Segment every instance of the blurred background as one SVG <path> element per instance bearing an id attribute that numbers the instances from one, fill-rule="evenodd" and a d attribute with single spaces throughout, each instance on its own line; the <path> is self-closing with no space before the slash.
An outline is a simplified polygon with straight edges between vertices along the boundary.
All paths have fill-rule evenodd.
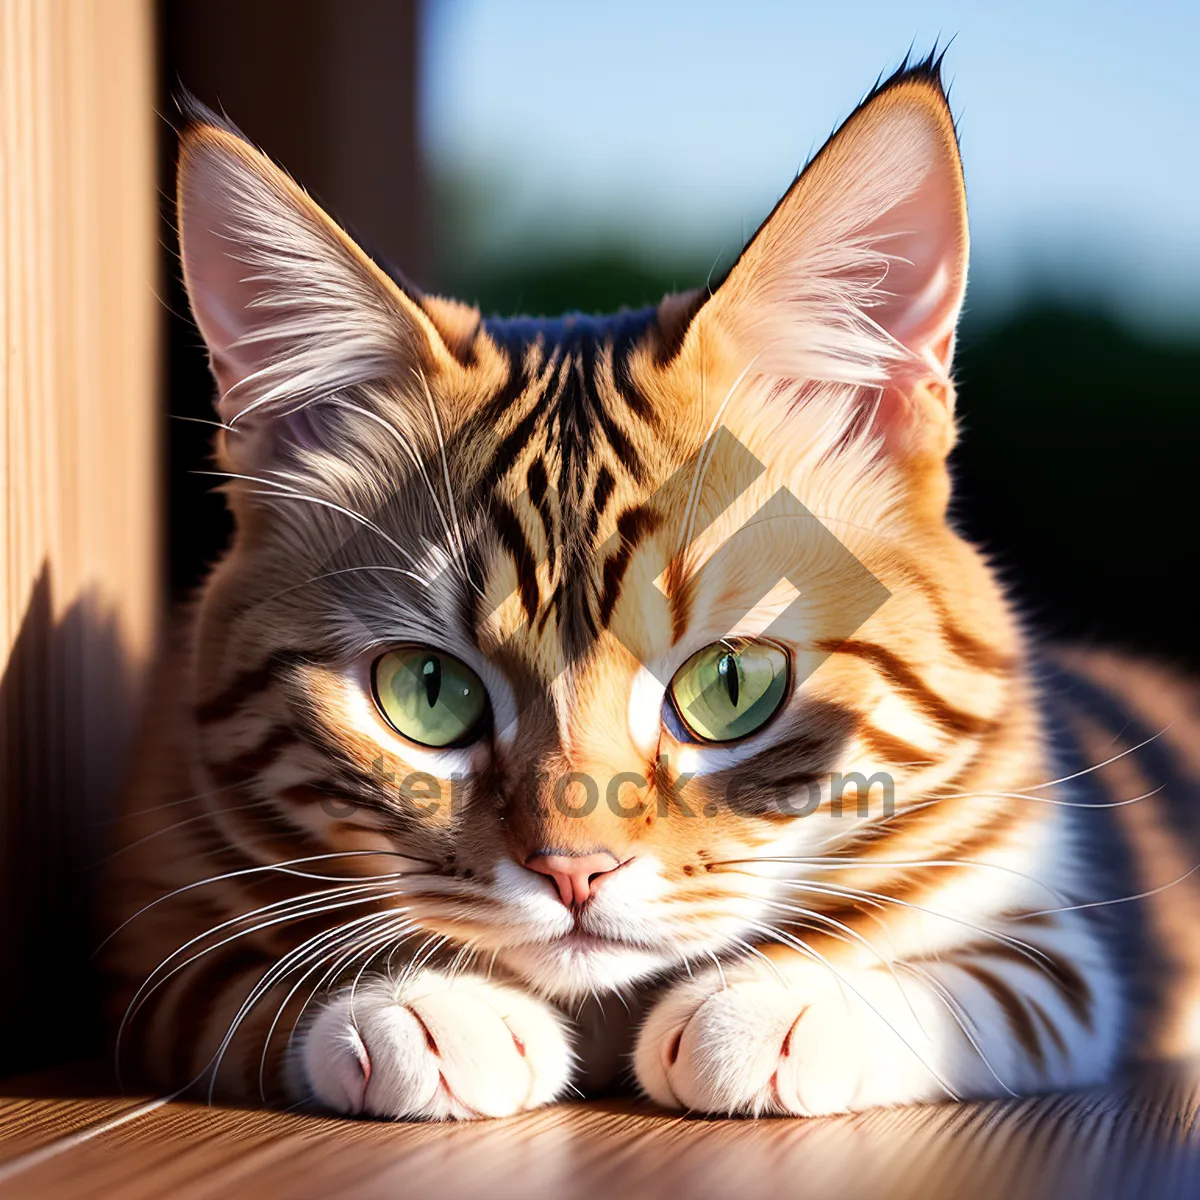
<path id="1" fill-rule="evenodd" d="M 667 289 L 697 286 L 732 258 L 799 169 L 877 78 L 914 52 L 949 43 L 945 66 L 962 139 L 973 231 L 973 267 L 961 339 L 957 521 L 989 550 L 1032 623 L 1053 637 L 1126 643 L 1200 669 L 1200 632 L 1189 574 L 1200 547 L 1193 490 L 1200 471 L 1200 137 L 1200 7 L 1192 0 L 1009 0 L 1004 4 L 954 0 L 724 0 L 423 0 L 0 0 L 0 820 L 0 1071 L 68 1057 L 94 1044 L 96 1005 L 86 1000 L 94 888 L 142 698 L 171 605 L 189 597 L 229 537 L 225 506 L 199 471 L 208 465 L 212 387 L 178 277 L 171 212 L 175 151 L 173 96 L 182 85 L 227 115 L 298 177 L 368 247 L 427 289 L 449 292 L 497 313 L 607 310 L 657 301 Z M 30 1036 L 30 1011 L 55 1038 Z"/>
<path id="2" fill-rule="evenodd" d="M 656 302 L 666 290 L 695 286 L 733 257 L 800 168 L 882 72 L 949 41 L 945 70 L 962 141 L 973 231 L 972 273 L 958 366 L 963 437 L 957 456 L 959 522 L 991 551 L 1033 622 L 1055 636 L 1123 641 L 1200 665 L 1200 643 L 1187 571 L 1199 548 L 1192 491 L 1200 424 L 1200 98 L 1200 8 L 1186 0 L 1145 0 L 1137 5 L 1079 1 L 864 0 L 838 5 L 767 0 L 565 4 L 547 0 L 429 0 L 418 6 L 362 0 L 348 6 L 305 0 L 281 8 L 261 0 L 178 0 L 163 7 L 163 92 L 182 83 L 227 113 L 326 202 L 365 242 L 423 287 L 479 303 L 486 313 L 599 311 Z M 195 585 L 227 536 L 221 505 L 189 471 L 204 459 L 207 430 L 175 420 L 171 432 L 171 585 L 177 597 Z M 177 287 L 170 351 L 172 413 L 207 416 L 210 385 Z"/>

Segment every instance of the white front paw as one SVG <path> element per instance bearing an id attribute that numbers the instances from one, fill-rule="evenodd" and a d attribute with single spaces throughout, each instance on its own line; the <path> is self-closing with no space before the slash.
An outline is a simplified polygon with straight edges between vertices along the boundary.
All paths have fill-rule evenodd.
<path id="1" fill-rule="evenodd" d="M 566 1087 L 573 1059 L 561 1016 L 551 1007 L 515 989 L 470 977 L 454 977 L 427 970 L 402 984 L 380 978 L 358 986 L 353 997 L 347 992 L 332 999 L 315 1018 L 304 1039 L 298 1056 L 304 1093 L 331 1111 L 396 1119 L 464 1119 L 507 1115 L 551 1101 Z"/>
<path id="2" fill-rule="evenodd" d="M 653 1100 L 665 1106 L 708 1113 L 823 1115 L 934 1098 L 944 1093 L 909 1040 L 924 1037 L 904 999 L 896 995 L 889 979 L 861 970 L 844 984 L 805 970 L 796 978 L 781 979 L 757 965 L 727 974 L 725 982 L 714 973 L 674 987 L 660 1001 L 641 1030 L 635 1053 L 635 1070 L 641 1086 Z"/>

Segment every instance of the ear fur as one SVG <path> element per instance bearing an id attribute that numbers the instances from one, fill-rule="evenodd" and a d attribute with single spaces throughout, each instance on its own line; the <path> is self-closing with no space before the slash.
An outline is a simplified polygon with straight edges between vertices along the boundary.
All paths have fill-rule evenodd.
<path id="1" fill-rule="evenodd" d="M 268 416 L 275 423 L 330 395 L 362 384 L 400 378 L 416 364 L 430 369 L 452 364 L 452 355 L 421 305 L 405 294 L 291 178 L 222 120 L 196 104 L 188 104 L 189 121 L 182 134 L 177 188 L 179 235 L 184 278 L 192 310 L 207 345 L 218 390 L 217 406 L 220 419 L 229 426 L 260 427 Z"/>
<path id="2" fill-rule="evenodd" d="M 966 286 L 968 239 L 964 185 L 953 120 L 940 79 L 940 59 L 905 68 L 873 92 L 823 147 L 757 232 L 697 319 L 719 323 L 753 374 L 800 383 L 833 383 L 853 386 L 857 403 L 872 405 L 875 430 L 895 454 L 943 457 L 953 442 L 950 371 L 955 329 Z"/>

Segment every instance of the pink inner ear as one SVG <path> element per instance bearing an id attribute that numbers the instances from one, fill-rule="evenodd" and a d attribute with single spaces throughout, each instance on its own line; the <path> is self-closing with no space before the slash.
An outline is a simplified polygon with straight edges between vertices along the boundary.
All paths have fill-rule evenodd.
<path id="1" fill-rule="evenodd" d="M 259 292 L 256 285 L 246 281 L 255 272 L 252 266 L 236 257 L 240 245 L 223 219 L 222 188 L 211 153 L 200 152 L 188 165 L 185 187 L 181 195 L 182 257 L 192 310 L 209 351 L 220 394 L 218 405 L 222 420 L 228 421 L 237 411 L 236 403 L 227 406 L 224 399 L 231 388 L 255 368 L 245 350 L 237 348 L 236 342 L 252 329 L 252 304 Z"/>
<path id="2" fill-rule="evenodd" d="M 245 350 L 236 345 L 237 339 L 247 332 L 245 304 L 228 298 L 247 293 L 247 302 L 254 298 L 250 288 L 234 278 L 216 287 L 205 281 L 202 275 L 199 289 L 207 299 L 194 305 L 198 324 L 210 349 L 211 363 L 220 394 L 218 406 L 222 419 L 228 421 L 235 415 L 239 408 L 235 397 L 226 398 L 231 389 L 255 368 Z"/>
<path id="3" fill-rule="evenodd" d="M 869 100 L 824 147 L 757 232 L 714 299 L 714 309 L 762 374 L 797 381 L 819 381 L 909 393 L 920 383 L 947 380 L 955 327 L 965 286 L 968 241 L 961 171 L 951 116 L 936 80 L 906 79 Z"/>
<path id="4" fill-rule="evenodd" d="M 237 245 L 228 233 L 213 227 L 221 215 L 207 207 L 203 190 L 190 195 L 184 214 L 186 232 L 185 265 L 194 315 L 210 351 L 210 362 L 218 387 L 217 412 L 223 423 L 234 422 L 250 402 L 250 397 L 235 390 L 238 384 L 287 349 L 281 339 L 254 337 L 270 328 L 267 313 L 276 320 L 289 315 L 287 309 L 260 307 L 265 286 L 254 266 L 235 257 Z M 237 424 L 236 443 L 228 443 L 232 452 L 259 459 L 276 455 L 282 442 L 303 449 L 317 449 L 328 442 L 319 410 L 307 407 L 286 415 L 276 412 L 268 422 L 255 421 L 252 416 Z"/>
<path id="5" fill-rule="evenodd" d="M 879 288 L 880 302 L 869 309 L 869 316 L 940 375 L 948 372 L 956 324 L 964 292 L 966 249 L 959 197 L 950 174 L 935 162 L 915 195 L 892 209 L 866 231 L 880 251 L 892 257 Z"/>
<path id="6" fill-rule="evenodd" d="M 264 310 L 256 307 L 264 293 L 264 281 L 252 278 L 260 271 L 252 264 L 238 258 L 239 244 L 228 229 L 221 227 L 222 212 L 210 192 L 215 181 L 205 179 L 202 169 L 196 170 L 183 207 L 184 240 L 183 249 L 184 266 L 193 313 L 210 352 L 212 368 L 219 388 L 218 409 L 222 421 L 230 422 L 245 406 L 245 402 L 229 392 L 283 348 L 269 341 L 244 341 L 267 327 Z M 273 308 L 271 315 L 278 320 L 281 311 Z"/>
<path id="7" fill-rule="evenodd" d="M 912 362 L 897 364 L 882 395 L 876 419 L 892 451 L 911 451 L 923 446 L 941 456 L 952 445 L 952 425 L 940 417 L 949 413 L 948 381 L 957 324 L 965 288 L 966 240 L 959 198 L 952 175 L 935 160 L 916 193 L 873 224 L 869 233 L 882 253 L 892 256 L 879 289 L 879 302 L 868 309 L 870 317 L 916 356 Z M 923 385 L 924 395 L 913 394 L 916 387 Z M 947 439 L 935 447 L 930 439 Z"/>

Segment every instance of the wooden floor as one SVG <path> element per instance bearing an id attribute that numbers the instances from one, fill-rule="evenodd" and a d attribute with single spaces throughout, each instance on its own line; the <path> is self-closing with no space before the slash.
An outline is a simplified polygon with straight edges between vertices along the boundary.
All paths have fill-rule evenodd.
<path id="1" fill-rule="evenodd" d="M 565 1200 L 658 1197 L 668 1200 L 857 1197 L 1041 1197 L 1200 1198 L 1200 1072 L 1149 1072 L 1116 1089 L 1007 1103 L 929 1107 L 823 1120 L 709 1120 L 668 1115 L 627 1100 L 599 1101 L 559 1106 L 508 1120 L 452 1125 L 371 1123 L 117 1097 L 77 1072 L 0 1084 L 0 1198 L 147 1198 L 310 1197 Z"/>

